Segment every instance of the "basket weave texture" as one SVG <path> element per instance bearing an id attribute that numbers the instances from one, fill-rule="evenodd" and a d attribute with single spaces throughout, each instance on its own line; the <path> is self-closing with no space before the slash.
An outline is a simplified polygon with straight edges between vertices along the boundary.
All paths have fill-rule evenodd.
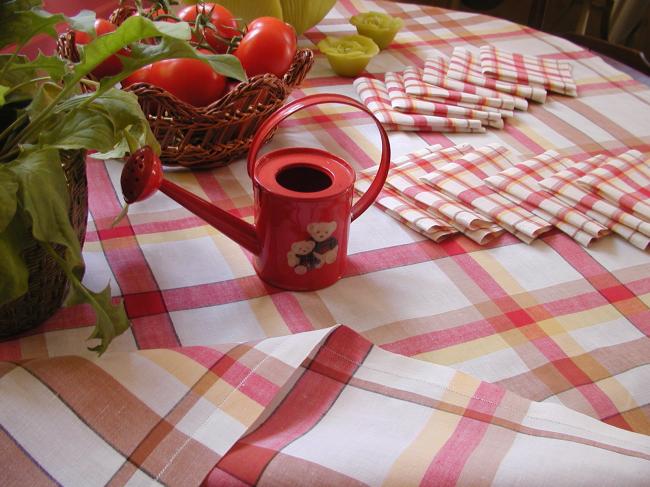
<path id="1" fill-rule="evenodd" d="M 205 107 L 195 107 L 177 98 L 163 89 L 147 83 L 135 83 L 124 89 L 135 94 L 156 138 L 161 146 L 161 161 L 167 165 L 178 165 L 190 168 L 207 168 L 223 166 L 247 153 L 255 133 L 262 122 L 283 105 L 293 88 L 300 84 L 313 64 L 313 52 L 308 49 L 299 49 L 287 73 L 281 79 L 270 73 L 254 76 L 241 83 L 220 99 Z M 74 32 L 68 32 L 59 36 L 58 51 L 61 56 L 74 62 L 80 59 L 74 40 Z"/>
<path id="2" fill-rule="evenodd" d="M 60 307 L 67 293 L 69 283 L 64 272 L 37 242 L 33 242 L 24 252 L 23 257 L 29 271 L 28 292 L 15 300 L 0 307 L 0 339 L 20 333 L 40 324 L 54 314 Z M 85 238 L 88 210 L 87 185 L 85 163 L 85 151 L 62 151 L 60 155 L 62 165 L 67 182 L 70 199 L 69 217 L 81 245 Z M 62 256 L 65 248 L 55 244 L 54 249 Z"/>

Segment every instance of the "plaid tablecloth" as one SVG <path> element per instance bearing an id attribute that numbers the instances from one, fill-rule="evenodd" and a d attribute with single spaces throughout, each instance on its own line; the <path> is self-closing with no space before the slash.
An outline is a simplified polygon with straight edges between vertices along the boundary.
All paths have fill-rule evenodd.
<path id="1" fill-rule="evenodd" d="M 86 284 L 99 290 L 110 280 L 114 296 L 124 299 L 133 326 L 98 360 L 86 348 L 92 317 L 85 307 L 64 309 L 36 330 L 0 345 L 0 485 L 197 484 L 209 474 L 210 485 L 266 484 L 377 485 L 523 484 L 528 485 L 644 485 L 650 472 L 650 256 L 618 237 L 610 237 L 585 248 L 555 230 L 527 245 L 507 233 L 483 247 L 460 235 L 435 243 L 373 207 L 352 225 L 346 276 L 334 286 L 312 293 L 292 293 L 273 288 L 256 278 L 249 253 L 161 194 L 132 207 L 128 219 L 114 229 L 110 224 L 122 205 L 119 190 L 120 163 L 88 160 L 91 220 L 85 246 Z M 477 54 L 481 44 L 570 62 L 579 93 L 576 98 L 549 93 L 545 104 L 530 103 L 528 110 L 483 134 L 390 133 L 395 158 L 431 144 L 502 144 L 524 161 L 550 148 L 573 160 L 632 149 L 650 155 L 650 89 L 608 66 L 598 56 L 555 37 L 487 16 L 395 3 L 348 0 L 339 2 L 322 23 L 299 39 L 302 46 L 313 47 L 323 36 L 353 33 L 347 19 L 358 11 L 383 10 L 405 19 L 405 29 L 367 66 L 371 75 L 423 65 L 426 58 L 464 46 Z M 283 123 L 269 147 L 320 146 L 347 159 L 359 170 L 371 167 L 379 158 L 379 138 L 365 114 L 331 105 L 306 110 Z M 243 218 L 252 219 L 252 189 L 243 161 L 212 171 L 170 171 L 167 177 Z M 292 96 L 331 91 L 356 97 L 351 81 L 333 75 L 324 56 L 319 54 L 306 82 Z"/>

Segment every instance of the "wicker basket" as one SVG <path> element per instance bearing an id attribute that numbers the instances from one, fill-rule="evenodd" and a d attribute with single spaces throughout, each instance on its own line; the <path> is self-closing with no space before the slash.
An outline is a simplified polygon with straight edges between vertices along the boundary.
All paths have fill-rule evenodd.
<path id="1" fill-rule="evenodd" d="M 0 307 L 0 338 L 5 338 L 20 333 L 40 324 L 51 316 L 60 308 L 68 289 L 68 281 L 63 271 L 38 243 L 34 241 L 32 245 L 24 251 L 23 256 L 29 270 L 28 290 L 26 294 L 15 300 Z M 67 181 L 70 198 L 70 210 L 69 215 L 79 241 L 83 245 L 85 237 L 88 211 L 85 160 L 85 151 L 61 151 L 61 161 Z M 64 247 L 55 245 L 55 250 L 63 255 Z"/>
<path id="2" fill-rule="evenodd" d="M 152 130 L 161 145 L 161 161 L 168 165 L 179 165 L 191 168 L 206 168 L 222 166 L 246 154 L 255 133 L 260 124 L 283 104 L 294 87 L 301 83 L 313 63 L 313 52 L 308 49 L 299 49 L 287 73 L 280 79 L 272 74 L 257 75 L 239 84 L 230 92 L 220 99 L 205 107 L 195 107 L 184 102 L 162 89 L 146 83 L 135 83 L 124 90 L 135 93 L 143 110 L 148 119 Z M 68 32 L 59 37 L 58 50 L 60 55 L 75 62 L 80 59 L 74 42 L 74 32 Z"/>

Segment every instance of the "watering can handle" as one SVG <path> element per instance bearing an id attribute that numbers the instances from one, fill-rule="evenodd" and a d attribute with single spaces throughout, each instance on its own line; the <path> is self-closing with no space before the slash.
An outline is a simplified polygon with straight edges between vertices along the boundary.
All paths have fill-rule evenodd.
<path id="1" fill-rule="evenodd" d="M 304 108 L 323 103 L 335 103 L 348 105 L 359 109 L 369 114 L 376 124 L 381 137 L 382 151 L 379 167 L 374 179 L 370 186 L 352 208 L 352 221 L 362 214 L 376 199 L 387 177 L 390 164 L 390 146 L 387 134 L 379 121 L 366 106 L 347 96 L 336 94 L 314 94 L 296 100 L 284 106 L 270 116 L 258 129 L 253 139 L 248 156 L 247 167 L 249 176 L 252 178 L 259 150 L 271 131 L 282 121 L 296 112 Z"/>

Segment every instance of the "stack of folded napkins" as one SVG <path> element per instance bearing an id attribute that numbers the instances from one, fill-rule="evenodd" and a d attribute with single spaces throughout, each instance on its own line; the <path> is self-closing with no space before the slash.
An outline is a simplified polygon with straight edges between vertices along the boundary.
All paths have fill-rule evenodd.
<path id="1" fill-rule="evenodd" d="M 383 191 L 376 203 L 392 216 L 435 242 L 460 232 L 482 246 L 507 231 L 528 244 L 554 227 L 585 246 L 613 232 L 621 236 L 637 247 L 647 249 L 650 244 L 650 162 L 637 151 L 631 150 L 615 157 L 599 155 L 577 163 L 552 151 L 547 151 L 531 159 L 517 163 L 505 147 L 495 144 L 477 148 L 465 144 L 442 149 L 437 145 L 414 152 L 393 162 Z M 355 184 L 355 189 L 362 194 L 367 189 L 376 171 L 373 167 L 362 172 Z"/>
<path id="2" fill-rule="evenodd" d="M 516 110 L 527 110 L 529 100 L 542 103 L 546 100 L 547 90 L 570 96 L 577 96 L 577 90 L 568 62 L 500 51 L 493 46 L 482 46 L 479 56 L 464 48 L 456 47 L 450 59 L 443 55 L 429 56 L 422 67 L 408 67 L 400 72 L 386 72 L 383 81 L 367 77 L 355 78 L 354 85 L 362 101 L 389 130 L 433 131 L 448 132 L 484 132 L 486 127 L 503 128 L 505 119 L 513 117 Z"/>

